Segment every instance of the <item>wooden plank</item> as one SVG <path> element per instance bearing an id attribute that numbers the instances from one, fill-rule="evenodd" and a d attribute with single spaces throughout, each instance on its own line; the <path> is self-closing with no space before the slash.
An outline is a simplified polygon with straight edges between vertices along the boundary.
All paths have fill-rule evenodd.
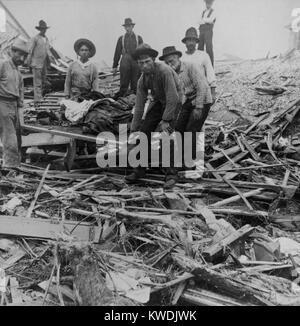
<path id="1" fill-rule="evenodd" d="M 225 248 L 231 245 L 237 241 L 238 240 L 247 236 L 256 229 L 254 228 L 249 225 L 245 225 L 240 229 L 226 237 L 222 240 L 219 242 L 212 245 L 203 252 L 203 257 L 209 261 L 215 260 L 214 259 L 214 258 L 221 254 Z"/>
<path id="2" fill-rule="evenodd" d="M 26 136 L 22 136 L 22 147 L 40 146 L 57 145 L 69 144 L 71 138 L 51 134 L 43 132 L 41 133 L 36 133 L 30 134 Z"/>
<path id="3" fill-rule="evenodd" d="M 72 235 L 80 241 L 94 241 L 96 232 L 98 231 L 99 227 L 95 227 L 93 224 L 82 222 L 81 223 L 70 221 L 65 221 L 62 229 L 61 224 L 50 221 L 49 220 L 33 218 L 26 219 L 23 217 L 4 216 L 0 216 L 0 234 L 14 236 L 19 236 L 33 238 L 45 239 L 49 239 L 56 240 L 59 234 L 60 234 L 64 231 L 68 234 L 72 232 Z"/>

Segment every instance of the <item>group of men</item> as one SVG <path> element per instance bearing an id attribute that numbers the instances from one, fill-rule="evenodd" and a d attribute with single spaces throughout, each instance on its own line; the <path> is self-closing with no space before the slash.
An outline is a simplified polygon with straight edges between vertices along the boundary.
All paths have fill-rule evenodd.
<path id="1" fill-rule="evenodd" d="M 148 160 L 151 156 L 151 142 L 154 131 L 171 134 L 176 130 L 181 136 L 182 145 L 187 134 L 192 134 L 191 142 L 192 158 L 196 159 L 197 149 L 197 133 L 201 131 L 210 109 L 215 100 L 216 79 L 213 66 L 214 60 L 212 41 L 213 33 L 213 27 L 216 21 L 216 17 L 212 8 L 213 0 L 205 0 L 206 8 L 202 14 L 200 25 L 200 38 L 196 29 L 192 27 L 187 30 L 182 42 L 186 45 L 187 51 L 183 54 L 173 46 L 165 47 L 159 59 L 163 63 L 155 61 L 159 53 L 143 42 L 142 38 L 133 32 L 134 24 L 130 18 L 125 19 L 124 26 L 126 30 L 126 34 L 118 39 L 114 59 L 113 69 L 115 73 L 121 56 L 120 73 L 121 82 L 119 96 L 123 96 L 128 92 L 129 86 L 131 92 L 137 95 L 133 119 L 131 126 L 131 133 L 138 132 L 144 134 L 148 140 Z M 178 171 L 175 166 L 175 160 L 171 157 L 170 164 L 166 169 L 166 177 L 165 188 L 171 188 L 176 184 Z M 146 170 L 145 166 L 139 166 L 125 179 L 129 182 L 134 182 L 145 176 Z M 182 168 L 185 167 L 185 151 L 183 146 L 181 155 L 182 159 Z M 149 98 L 151 103 L 145 113 L 145 106 Z M 174 145 L 171 150 L 171 156 L 176 155 Z M 204 46 L 206 46 L 206 52 L 204 52 Z"/>

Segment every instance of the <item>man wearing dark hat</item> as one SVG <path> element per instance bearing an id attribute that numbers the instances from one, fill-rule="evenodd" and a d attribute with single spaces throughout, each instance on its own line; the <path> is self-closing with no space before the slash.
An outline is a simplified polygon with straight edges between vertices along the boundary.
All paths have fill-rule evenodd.
<path id="1" fill-rule="evenodd" d="M 39 34 L 32 38 L 29 50 L 29 54 L 27 63 L 32 67 L 33 72 L 34 94 L 34 102 L 37 103 L 43 99 L 46 83 L 47 66 L 50 61 L 50 48 L 49 41 L 45 34 L 49 26 L 41 19 L 38 26 L 35 28 L 40 31 Z"/>
<path id="2" fill-rule="evenodd" d="M 152 133 L 156 131 L 171 134 L 174 129 L 174 125 L 181 106 L 181 92 L 179 80 L 174 70 L 163 63 L 154 62 L 159 53 L 146 44 L 141 44 L 133 54 L 133 58 L 137 61 L 141 69 L 142 74 L 138 82 L 136 103 L 133 120 L 131 126 L 131 133 L 138 131 L 146 136 L 148 140 L 148 159 L 150 159 L 151 151 L 151 139 Z M 166 168 L 166 179 L 165 188 L 171 188 L 176 184 L 177 178 L 177 174 L 174 168 L 174 163 L 171 157 L 170 167 Z M 146 168 L 137 167 L 133 173 L 126 178 L 127 181 L 134 182 L 145 175 Z M 151 98 L 151 102 L 145 116 L 144 109 L 147 99 Z M 171 155 L 173 151 L 171 147 Z"/>
<path id="3" fill-rule="evenodd" d="M 213 41 L 213 30 L 216 20 L 215 12 L 213 8 L 212 7 L 214 0 L 204 0 L 206 4 L 206 9 L 203 11 L 200 23 L 199 32 L 200 30 L 200 35 L 198 49 L 202 51 L 204 51 L 204 47 L 206 48 L 206 52 L 207 52 L 211 60 L 212 65 L 214 66 L 214 62 Z"/>
<path id="4" fill-rule="evenodd" d="M 189 62 L 193 63 L 198 65 L 205 75 L 208 83 L 211 88 L 212 95 L 214 101 L 215 100 L 216 92 L 215 93 L 216 87 L 216 77 L 215 72 L 208 54 L 206 52 L 202 51 L 196 49 L 196 46 L 199 41 L 197 30 L 193 26 L 186 31 L 185 37 L 181 41 L 186 45 L 187 51 L 183 54 L 182 61 Z"/>
<path id="5" fill-rule="evenodd" d="M 66 97 L 72 100 L 77 101 L 80 96 L 84 94 L 87 94 L 93 91 L 98 91 L 98 69 L 96 65 L 90 61 L 90 58 L 94 56 L 96 52 L 95 45 L 89 40 L 81 38 L 74 43 L 74 49 L 79 59 L 75 61 L 70 64 L 67 73 L 65 83 L 65 90 L 64 90 Z"/>
<path id="6" fill-rule="evenodd" d="M 190 145 L 192 149 L 192 159 L 196 159 L 196 133 L 201 131 L 203 125 L 208 115 L 212 102 L 212 98 L 209 85 L 208 84 L 204 74 L 197 64 L 181 61 L 182 53 L 173 46 L 170 46 L 163 49 L 163 54 L 159 59 L 164 61 L 168 65 L 175 70 L 178 75 L 184 95 L 183 105 L 178 117 L 175 128 L 177 132 L 178 130 L 182 137 L 182 144 L 184 144 L 184 138 L 185 132 L 192 132 L 192 142 Z M 184 146 L 181 147 L 184 151 Z M 183 152 L 183 158 L 185 157 Z"/>
<path id="7" fill-rule="evenodd" d="M 120 68 L 120 87 L 119 96 L 124 96 L 128 91 L 129 85 L 131 92 L 136 93 L 137 83 L 140 73 L 139 67 L 135 61 L 132 57 L 133 53 L 139 45 L 143 43 L 143 40 L 141 36 L 134 34 L 133 29 L 136 23 L 133 23 L 131 18 L 126 18 L 123 25 L 126 31 L 125 35 L 122 36 L 118 39 L 115 51 L 113 63 L 113 72 L 116 73 L 119 62 L 121 57 Z"/>
<path id="8" fill-rule="evenodd" d="M 20 120 L 22 120 L 23 115 L 21 110 L 23 105 L 23 80 L 21 74 L 18 69 L 18 66 L 24 64 L 26 58 L 28 54 L 28 45 L 23 39 L 16 39 L 11 48 L 11 58 L 0 62 L 0 135 L 3 151 L 3 163 L 2 168 L 9 170 L 16 168 L 20 165 L 21 158 L 20 155 L 21 143 Z"/>

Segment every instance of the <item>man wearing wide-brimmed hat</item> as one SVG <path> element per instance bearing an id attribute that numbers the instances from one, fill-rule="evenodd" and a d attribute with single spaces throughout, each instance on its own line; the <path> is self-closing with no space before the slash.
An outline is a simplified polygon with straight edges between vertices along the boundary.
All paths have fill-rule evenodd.
<path id="1" fill-rule="evenodd" d="M 79 59 L 75 61 L 70 64 L 67 73 L 65 83 L 65 93 L 66 97 L 76 101 L 81 95 L 89 93 L 93 91 L 98 91 L 98 69 L 96 65 L 90 61 L 90 58 L 94 56 L 96 52 L 96 48 L 92 41 L 82 38 L 76 41 L 74 45 L 74 49 Z"/>
<path id="2" fill-rule="evenodd" d="M 139 45 L 143 43 L 142 37 L 134 33 L 133 29 L 135 25 L 131 18 L 126 18 L 123 25 L 125 29 L 126 33 L 118 39 L 115 51 L 113 62 L 113 72 L 116 73 L 119 62 L 121 57 L 120 68 L 120 87 L 119 96 L 124 96 L 128 92 L 129 86 L 132 93 L 136 93 L 137 83 L 140 73 L 139 67 L 135 61 L 132 57 L 133 53 Z"/>
<path id="3" fill-rule="evenodd" d="M 178 77 L 174 70 L 163 63 L 155 62 L 158 52 L 146 44 L 141 44 L 133 54 L 133 58 L 137 61 L 141 69 L 142 74 L 138 82 L 136 103 L 133 120 L 131 126 L 131 133 L 138 131 L 146 136 L 148 141 L 148 158 L 150 161 L 151 151 L 151 139 L 152 133 L 156 131 L 163 132 L 170 134 L 173 132 L 177 116 L 181 106 L 181 91 Z M 174 163 L 171 157 L 170 166 L 166 167 L 166 179 L 165 188 L 171 188 L 176 184 L 177 178 L 177 174 L 174 168 Z M 137 167 L 133 173 L 125 179 L 129 182 L 134 182 L 145 175 L 146 167 Z M 143 111 L 148 98 L 150 102 L 146 113 Z M 171 156 L 174 154 L 174 149 L 171 148 Z"/>
<path id="4" fill-rule="evenodd" d="M 34 98 L 35 104 L 39 102 L 43 99 L 46 83 L 47 66 L 50 61 L 50 46 L 48 38 L 46 36 L 46 32 L 49 27 L 44 20 L 40 20 L 39 25 L 35 27 L 40 32 L 36 36 L 32 38 L 30 43 L 29 54 L 27 62 L 32 68 L 33 72 L 34 92 Z"/>
<path id="5" fill-rule="evenodd" d="M 194 63 L 198 65 L 204 73 L 207 79 L 208 83 L 211 88 L 211 92 L 214 101 L 216 94 L 215 92 L 216 88 L 216 77 L 215 72 L 208 54 L 206 52 L 202 51 L 196 49 L 196 46 L 199 41 L 198 34 L 196 28 L 192 27 L 186 30 L 185 37 L 181 40 L 186 46 L 187 50 L 182 57 L 182 61 Z"/>
<path id="6" fill-rule="evenodd" d="M 202 51 L 204 51 L 204 47 L 206 48 L 206 52 L 207 52 L 211 60 L 213 66 L 214 66 L 214 62 L 213 41 L 213 29 L 216 21 L 216 17 L 214 9 L 212 7 L 214 0 L 204 0 L 204 1 L 206 5 L 206 9 L 203 11 L 200 23 L 200 25 L 199 29 L 200 33 L 198 49 Z"/>
<path id="7" fill-rule="evenodd" d="M 205 76 L 198 64 L 181 61 L 182 53 L 175 48 L 175 46 L 168 46 L 163 49 L 163 53 L 159 59 L 163 61 L 173 69 L 178 74 L 182 89 L 184 94 L 183 105 L 176 122 L 175 129 L 181 134 L 182 140 L 182 144 L 184 145 L 184 138 L 186 132 L 192 133 L 190 148 L 192 148 L 192 155 L 191 159 L 195 161 L 197 150 L 197 132 L 200 132 L 208 115 L 212 102 L 212 98 L 209 85 L 208 84 Z M 186 160 L 188 155 L 184 155 L 184 147 L 182 145 L 182 157 Z M 187 165 L 193 162 L 183 162 Z"/>
<path id="8" fill-rule="evenodd" d="M 28 45 L 26 41 L 18 38 L 13 42 L 11 49 L 11 58 L 0 62 L 0 135 L 3 151 L 3 162 L 2 169 L 9 170 L 16 168 L 20 165 L 21 157 L 20 151 L 21 147 L 20 119 L 22 120 L 23 93 L 24 95 L 23 86 L 23 80 L 21 74 L 18 69 L 18 66 L 24 64 L 25 61 L 28 54 Z"/>

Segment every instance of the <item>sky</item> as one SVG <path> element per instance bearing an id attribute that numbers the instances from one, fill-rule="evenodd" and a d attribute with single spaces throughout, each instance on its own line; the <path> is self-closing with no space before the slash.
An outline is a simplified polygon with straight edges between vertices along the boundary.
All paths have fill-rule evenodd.
<path id="1" fill-rule="evenodd" d="M 50 27 L 47 35 L 55 48 L 75 60 L 76 55 L 73 49 L 74 42 L 79 38 L 88 38 L 96 44 L 97 52 L 93 60 L 101 65 L 104 60 L 108 66 L 112 66 L 114 51 L 118 37 L 124 33 L 122 25 L 126 17 L 131 17 L 136 24 L 135 32 L 143 37 L 145 43 L 149 44 L 161 53 L 163 47 L 173 45 L 184 52 L 185 46 L 181 41 L 184 36 L 186 29 L 192 26 L 198 28 L 204 6 L 203 0 L 3 0 L 3 2 L 18 20 L 29 34 L 33 36 L 37 33 L 35 27 L 40 19 L 45 20 Z M 265 57 L 269 53 L 273 55 L 283 53 L 288 50 L 289 42 L 289 31 L 284 27 L 292 21 L 291 13 L 294 8 L 300 8 L 300 0 L 216 0 L 214 6 L 217 17 L 214 33 L 214 45 L 216 59 L 222 59 L 225 53 L 240 57 L 244 59 L 253 59 Z"/>

